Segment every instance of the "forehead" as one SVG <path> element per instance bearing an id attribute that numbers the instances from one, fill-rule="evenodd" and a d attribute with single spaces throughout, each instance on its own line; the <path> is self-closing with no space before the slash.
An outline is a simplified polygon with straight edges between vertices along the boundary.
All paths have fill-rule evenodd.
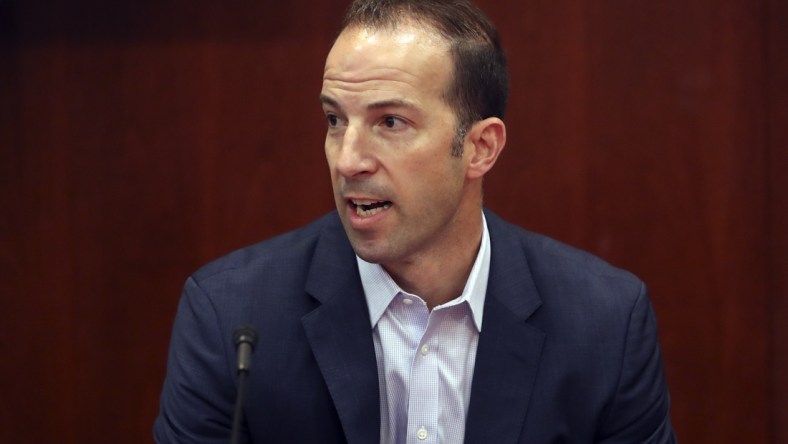
<path id="1" fill-rule="evenodd" d="M 394 28 L 375 29 L 363 27 L 353 27 L 345 29 L 337 39 L 328 55 L 324 71 L 324 89 L 336 89 L 348 91 L 374 91 L 382 89 L 398 89 L 404 93 L 433 95 L 438 94 L 442 96 L 450 80 L 453 68 L 450 55 L 450 47 L 447 41 L 432 29 L 412 23 L 403 23 Z"/>

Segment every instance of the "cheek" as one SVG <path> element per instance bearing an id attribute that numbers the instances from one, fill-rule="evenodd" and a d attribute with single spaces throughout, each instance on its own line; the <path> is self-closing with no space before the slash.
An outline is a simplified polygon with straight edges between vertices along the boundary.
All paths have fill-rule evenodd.
<path id="1" fill-rule="evenodd" d="M 328 161 L 331 163 L 332 154 L 335 152 L 334 146 L 334 142 L 327 136 L 324 142 L 324 152 Z"/>
<path id="2" fill-rule="evenodd" d="M 327 165 L 330 170 L 332 178 L 335 176 L 336 155 L 337 151 L 334 146 L 334 144 L 326 140 L 324 147 L 324 151 L 326 159 Z"/>
<path id="3" fill-rule="evenodd" d="M 422 201 L 448 198 L 455 193 L 457 188 L 463 183 L 461 166 L 447 151 L 439 155 L 432 155 L 410 160 L 405 164 L 398 165 L 399 176 L 395 179 L 402 187 L 410 200 Z"/>

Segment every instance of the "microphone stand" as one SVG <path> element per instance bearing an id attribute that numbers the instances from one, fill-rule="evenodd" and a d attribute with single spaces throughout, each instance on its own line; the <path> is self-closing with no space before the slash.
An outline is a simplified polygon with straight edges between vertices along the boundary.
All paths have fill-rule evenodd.
<path id="1" fill-rule="evenodd" d="M 257 340 L 257 335 L 255 329 L 248 325 L 241 325 L 234 331 L 234 339 L 237 350 L 237 395 L 233 418 L 233 422 L 231 436 L 231 444 L 241 444 L 243 414 L 243 406 L 245 402 L 247 381 L 251 364 L 251 355 Z"/>
<path id="2" fill-rule="evenodd" d="M 246 387 L 248 374 L 248 370 L 244 369 L 239 369 L 237 379 L 238 386 L 232 430 L 231 440 L 231 444 L 241 444 L 241 434 L 243 415 L 243 405 L 245 401 Z"/>

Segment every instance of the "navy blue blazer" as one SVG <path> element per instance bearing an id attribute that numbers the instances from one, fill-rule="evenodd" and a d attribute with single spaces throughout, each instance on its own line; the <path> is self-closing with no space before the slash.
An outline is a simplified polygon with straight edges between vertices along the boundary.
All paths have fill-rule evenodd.
<path id="1" fill-rule="evenodd" d="M 377 369 L 370 322 L 355 256 L 336 213 L 332 213 L 303 228 L 238 251 L 205 266 L 187 280 L 174 323 L 159 415 L 153 429 L 158 443 L 227 443 L 236 398 L 234 328 L 246 322 L 258 330 L 245 408 L 246 435 L 249 443 L 378 443 L 380 416 Z M 656 322 L 644 284 L 632 274 L 615 268 L 597 258 L 543 236 L 525 231 L 486 211 L 491 243 L 490 273 L 466 424 L 466 443 L 675 443 L 669 415 L 669 400 L 658 342 Z"/>

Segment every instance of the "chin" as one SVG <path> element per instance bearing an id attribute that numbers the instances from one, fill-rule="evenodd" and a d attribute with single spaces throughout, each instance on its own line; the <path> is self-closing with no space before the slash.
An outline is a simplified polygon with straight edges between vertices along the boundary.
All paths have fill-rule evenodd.
<path id="1" fill-rule="evenodd" d="M 351 244 L 356 254 L 362 259 L 367 262 L 377 264 L 382 264 L 391 261 L 391 253 L 385 246 L 380 244 L 380 242 L 370 241 L 361 241 L 357 239 L 351 239 Z"/>
<path id="2" fill-rule="evenodd" d="M 360 247 L 353 245 L 353 248 L 357 256 L 367 262 L 376 264 L 380 264 L 386 261 L 385 255 L 380 252 L 373 249 Z"/>

